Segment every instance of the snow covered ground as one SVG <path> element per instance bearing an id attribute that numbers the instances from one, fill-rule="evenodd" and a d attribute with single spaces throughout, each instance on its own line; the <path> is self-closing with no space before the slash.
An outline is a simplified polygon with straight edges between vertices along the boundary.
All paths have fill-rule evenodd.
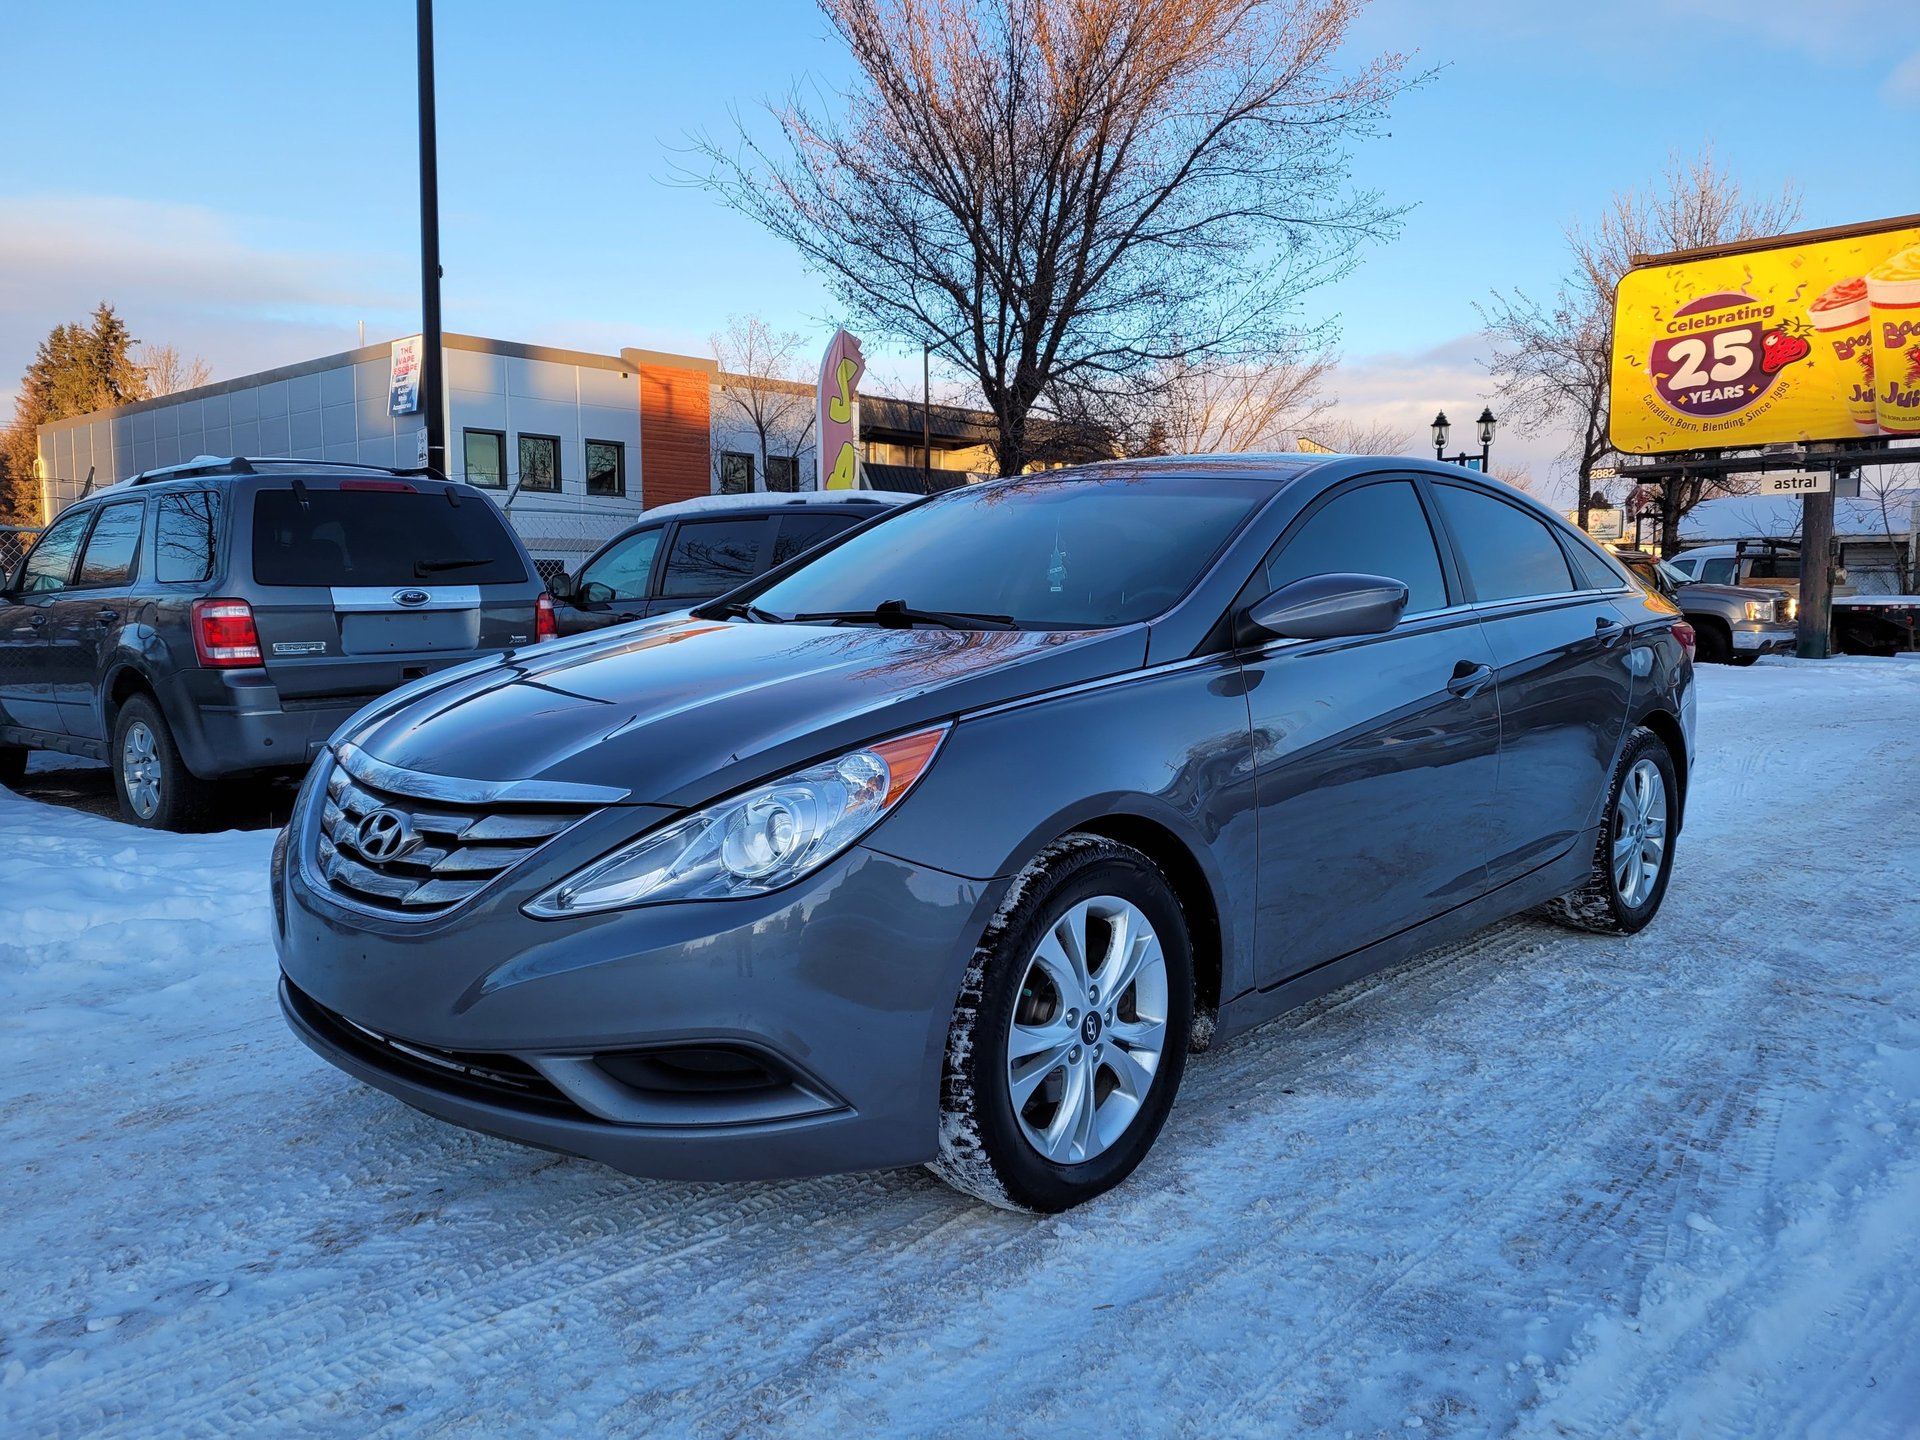
<path id="1" fill-rule="evenodd" d="M 567 1433 L 575 1429 L 695 1436 L 978 1434 L 1893 1436 L 1920 1432 L 1920 662 L 1775 663 L 1701 672 L 1703 763 L 1664 916 L 1646 935 L 1619 942 L 1516 921 L 1347 989 L 1196 1062 L 1156 1153 L 1125 1188 L 1073 1214 L 1039 1221 L 981 1208 L 916 1172 L 731 1187 L 646 1182 L 463 1132 L 418 1114 L 324 1066 L 290 1038 L 275 1008 L 264 882 L 269 832 L 180 839 L 0 794 L 0 1435 Z"/>

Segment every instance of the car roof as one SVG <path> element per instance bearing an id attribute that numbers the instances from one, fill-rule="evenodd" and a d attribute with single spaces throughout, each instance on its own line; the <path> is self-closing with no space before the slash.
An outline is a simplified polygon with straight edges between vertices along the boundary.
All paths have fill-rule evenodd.
<path id="1" fill-rule="evenodd" d="M 923 497 L 884 491 L 849 491 L 815 492 L 760 492 L 699 496 L 647 508 L 636 519 L 641 524 L 693 514 L 762 510 L 775 513 L 791 508 L 851 508 L 857 510 L 876 510 L 906 503 Z"/>

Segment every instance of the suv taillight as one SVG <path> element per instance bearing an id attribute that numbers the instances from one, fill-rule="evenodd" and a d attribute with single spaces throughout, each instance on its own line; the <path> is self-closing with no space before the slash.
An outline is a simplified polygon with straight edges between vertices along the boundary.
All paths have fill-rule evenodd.
<path id="1" fill-rule="evenodd" d="M 536 618 L 535 643 L 559 638 L 557 619 L 554 601 L 551 595 L 543 591 L 538 597 L 536 605 Z"/>
<path id="2" fill-rule="evenodd" d="M 1683 621 L 1675 621 L 1672 625 L 1672 632 L 1683 648 L 1690 663 L 1695 659 L 1697 638 L 1695 627 L 1690 623 Z"/>
<path id="3" fill-rule="evenodd" d="M 227 668 L 262 664 L 262 657 L 257 630 L 249 604 L 243 600 L 215 598 L 195 601 L 192 606 L 191 619 L 196 655 L 203 666 Z"/>

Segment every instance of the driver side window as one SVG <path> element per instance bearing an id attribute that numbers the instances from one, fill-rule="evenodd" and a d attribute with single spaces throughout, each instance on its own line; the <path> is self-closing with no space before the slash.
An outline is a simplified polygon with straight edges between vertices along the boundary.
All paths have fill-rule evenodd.
<path id="1" fill-rule="evenodd" d="M 656 527 L 640 533 L 616 545 L 583 569 L 580 578 L 579 591 L 581 598 L 603 601 L 643 600 L 647 598 L 649 578 L 662 533 L 662 527 Z M 602 587 L 590 596 L 586 593 L 589 585 Z"/>
<path id="2" fill-rule="evenodd" d="M 28 557 L 22 569 L 19 589 L 25 594 L 42 594 L 62 590 L 69 584 L 76 553 L 92 512 L 84 511 L 68 515 L 57 521 L 42 537 Z"/>
<path id="3" fill-rule="evenodd" d="M 1436 543 L 1417 491 L 1407 480 L 1370 483 L 1335 496 L 1298 528 L 1265 566 L 1269 591 L 1314 574 L 1345 572 L 1386 576 L 1404 583 L 1409 589 L 1408 616 L 1446 607 L 1447 593 Z"/>

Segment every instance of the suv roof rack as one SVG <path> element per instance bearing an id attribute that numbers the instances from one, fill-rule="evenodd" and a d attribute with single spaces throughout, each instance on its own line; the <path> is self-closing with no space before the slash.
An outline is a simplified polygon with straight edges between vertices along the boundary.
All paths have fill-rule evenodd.
<path id="1" fill-rule="evenodd" d="M 229 478 L 260 474 L 260 466 L 285 467 L 300 469 L 333 469 L 445 480 L 449 477 L 430 467 L 396 468 L 365 462 L 302 459 L 293 457 L 222 457 L 203 455 L 186 462 L 147 470 L 130 477 L 124 484 L 140 485 L 186 478 Z"/>

